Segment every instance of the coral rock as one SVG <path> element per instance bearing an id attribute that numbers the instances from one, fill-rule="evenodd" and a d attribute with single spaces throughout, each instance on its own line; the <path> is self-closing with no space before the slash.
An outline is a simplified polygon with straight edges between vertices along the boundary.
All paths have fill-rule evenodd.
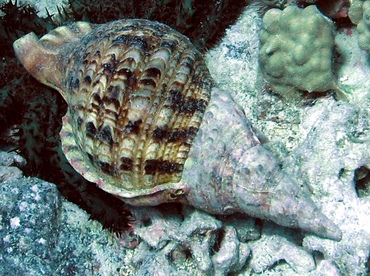
<path id="1" fill-rule="evenodd" d="M 369 52 L 370 52 L 370 1 L 365 1 L 362 6 L 363 13 L 362 18 L 362 19 L 357 26 L 357 28 L 359 35 L 359 46 L 363 49 Z"/>
<path id="2" fill-rule="evenodd" d="M 334 43 L 334 26 L 333 22 L 321 14 L 314 4 L 304 9 L 301 9 L 295 6 L 289 6 L 283 10 L 275 9 L 268 10 L 263 19 L 263 25 L 260 34 L 261 45 L 260 56 L 261 65 L 264 72 L 266 81 L 271 85 L 273 90 L 289 99 L 298 97 L 298 91 L 317 92 L 325 92 L 329 90 L 335 90 L 340 95 L 342 93 L 336 84 L 334 77 L 332 66 Z"/>

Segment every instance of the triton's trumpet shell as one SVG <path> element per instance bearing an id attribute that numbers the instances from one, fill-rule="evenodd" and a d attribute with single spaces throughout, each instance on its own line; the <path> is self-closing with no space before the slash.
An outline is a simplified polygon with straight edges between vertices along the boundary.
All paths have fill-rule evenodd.
<path id="1" fill-rule="evenodd" d="M 341 240 L 341 231 L 321 213 L 305 193 L 287 176 L 283 174 L 272 155 L 261 146 L 242 110 L 227 93 L 212 87 L 212 80 L 201 55 L 187 38 L 165 25 L 145 20 L 128 19 L 100 25 L 79 22 L 57 29 L 39 39 L 32 33 L 14 42 L 14 48 L 19 59 L 25 67 L 36 79 L 58 90 L 67 102 L 69 109 L 63 120 L 61 135 L 63 151 L 73 167 L 87 179 L 98 184 L 103 189 L 134 205 L 156 205 L 164 202 L 179 201 L 211 213 L 226 214 L 241 212 L 257 217 L 269 219 L 284 226 L 300 228 L 324 237 Z"/>

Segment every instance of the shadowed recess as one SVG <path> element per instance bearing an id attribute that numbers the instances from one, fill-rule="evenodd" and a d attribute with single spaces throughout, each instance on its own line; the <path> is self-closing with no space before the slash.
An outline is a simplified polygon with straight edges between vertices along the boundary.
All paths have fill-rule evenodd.
<path id="1" fill-rule="evenodd" d="M 170 26 L 190 38 L 194 45 L 203 52 L 215 46 L 223 37 L 227 28 L 236 22 L 249 1 L 245 0 L 206 0 L 200 1 L 192 0 L 188 1 L 182 0 L 161 0 L 157 1 L 141 0 L 116 0 L 106 1 L 100 0 L 96 1 L 86 0 L 69 0 L 70 7 L 72 11 L 72 16 L 77 20 L 82 20 L 89 21 L 93 23 L 104 23 L 123 18 L 143 18 L 161 22 Z M 128 43 L 122 38 L 122 43 Z"/>

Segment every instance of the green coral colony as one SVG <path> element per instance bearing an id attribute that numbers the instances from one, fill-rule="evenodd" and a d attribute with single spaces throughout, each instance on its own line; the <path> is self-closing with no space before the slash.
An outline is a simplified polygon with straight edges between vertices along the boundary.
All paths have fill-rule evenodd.
<path id="1" fill-rule="evenodd" d="M 260 37 L 261 44 L 260 55 L 260 64 L 266 80 L 273 90 L 290 100 L 302 99 L 299 92 L 321 92 L 334 91 L 337 99 L 347 99 L 347 94 L 338 86 L 335 76 L 333 61 L 334 60 L 335 36 L 335 26 L 331 19 L 323 15 L 315 5 L 310 5 L 304 9 L 291 5 L 282 10 L 274 8 L 267 11 L 264 16 Z M 358 43 L 361 49 L 370 52 L 370 0 L 352 0 L 348 12 L 348 16 L 353 24 L 357 25 L 358 37 Z"/>
<path id="2" fill-rule="evenodd" d="M 303 9 L 293 6 L 289 6 L 283 10 L 275 9 L 271 9 L 264 15 L 262 29 L 260 33 L 261 46 L 260 53 L 260 60 L 262 68 L 265 74 L 266 81 L 271 85 L 273 90 L 286 97 L 291 99 L 298 96 L 298 91 L 317 92 L 324 92 L 333 90 L 343 97 L 341 89 L 337 85 L 334 77 L 333 70 L 334 32 L 334 25 L 332 21 L 327 18 L 313 5 Z"/>

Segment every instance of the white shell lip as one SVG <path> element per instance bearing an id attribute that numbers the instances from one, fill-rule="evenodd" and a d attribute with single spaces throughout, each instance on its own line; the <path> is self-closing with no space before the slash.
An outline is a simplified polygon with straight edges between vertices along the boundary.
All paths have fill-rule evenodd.
<path id="1" fill-rule="evenodd" d="M 144 189 L 129 191 L 115 186 L 109 185 L 109 187 L 105 186 L 100 188 L 109 193 L 119 198 L 123 201 L 129 204 L 137 206 L 156 206 L 163 203 L 177 202 L 186 201 L 180 199 L 188 194 L 188 189 L 185 184 L 181 182 L 175 183 L 168 183 L 160 185 L 150 189 Z"/>

